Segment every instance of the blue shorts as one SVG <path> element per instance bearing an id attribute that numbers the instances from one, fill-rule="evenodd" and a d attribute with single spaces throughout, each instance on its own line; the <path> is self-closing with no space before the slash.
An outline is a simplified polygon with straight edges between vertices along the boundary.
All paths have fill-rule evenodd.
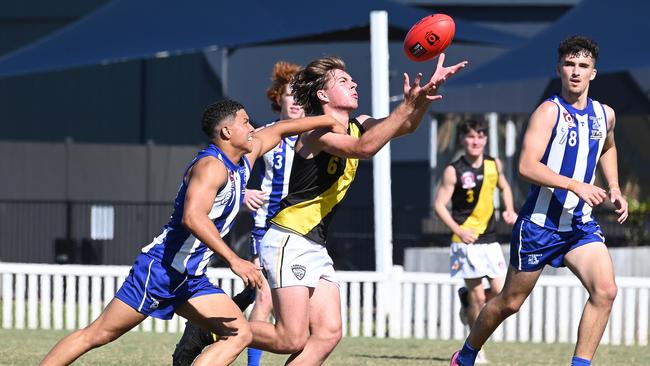
<path id="1" fill-rule="evenodd" d="M 259 257 L 260 249 L 260 244 L 262 240 L 268 229 L 269 228 L 263 227 L 259 227 L 255 226 L 251 232 L 250 249 L 251 257 Z"/>
<path id="2" fill-rule="evenodd" d="M 176 308 L 191 298 L 211 294 L 223 294 L 224 291 L 212 284 L 205 275 L 195 276 L 180 273 L 172 267 L 162 263 L 143 252 L 136 259 L 127 278 L 114 297 L 121 300 L 142 314 L 156 318 L 167 320 L 172 318 Z"/>
<path id="3" fill-rule="evenodd" d="M 518 219 L 513 228 L 510 250 L 510 264 L 516 269 L 523 271 L 536 271 L 547 265 L 554 267 L 564 267 L 564 257 L 570 251 L 583 245 L 593 243 L 604 243 L 605 239 L 597 222 L 593 220 L 589 222 L 576 225 L 574 231 L 560 232 L 542 227 L 526 219 Z"/>

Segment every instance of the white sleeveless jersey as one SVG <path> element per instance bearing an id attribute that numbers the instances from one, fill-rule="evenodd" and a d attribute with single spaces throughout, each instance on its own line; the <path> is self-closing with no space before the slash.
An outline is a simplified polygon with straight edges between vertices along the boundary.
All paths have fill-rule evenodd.
<path id="1" fill-rule="evenodd" d="M 269 197 L 259 209 L 254 212 L 254 227 L 267 229 L 269 220 L 273 217 L 280 207 L 280 201 L 288 194 L 289 180 L 293 163 L 295 144 L 297 140 L 298 136 L 284 137 L 279 144 L 272 150 L 263 155 L 264 167 L 260 190 L 269 193 Z M 266 125 L 265 127 L 273 125 L 275 121 Z"/>
<path id="2" fill-rule="evenodd" d="M 185 178 L 190 168 L 203 158 L 209 156 L 215 157 L 222 161 L 226 167 L 228 178 L 225 184 L 217 193 L 208 216 L 213 222 L 222 237 L 226 235 L 234 224 L 234 220 L 243 202 L 245 186 L 250 174 L 250 165 L 246 157 L 242 157 L 238 164 L 231 162 L 225 154 L 213 143 L 199 152 L 186 170 L 174 204 L 174 210 L 168 224 L 164 226 L 163 232 L 141 251 L 164 263 L 170 265 L 179 272 L 191 275 L 200 275 L 204 273 L 207 266 L 215 253 L 182 225 L 185 198 L 188 185 Z"/>
<path id="3" fill-rule="evenodd" d="M 559 174 L 581 182 L 593 184 L 597 165 L 607 133 L 607 118 L 605 110 L 602 104 L 589 98 L 587 108 L 578 111 L 557 95 L 549 99 L 558 106 L 558 115 L 555 126 L 541 161 L 553 171 Z M 519 215 L 541 226 L 558 231 L 572 231 L 576 224 L 593 221 L 592 208 L 574 194 L 568 190 L 543 187 L 533 184 L 526 201 Z"/>

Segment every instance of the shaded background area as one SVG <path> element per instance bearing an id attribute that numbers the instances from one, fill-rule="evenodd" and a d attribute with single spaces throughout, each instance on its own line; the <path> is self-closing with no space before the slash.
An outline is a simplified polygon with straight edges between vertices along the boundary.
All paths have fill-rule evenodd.
<path id="1" fill-rule="evenodd" d="M 207 104 L 226 95 L 242 102 L 258 126 L 275 118 L 264 96 L 273 63 L 282 59 L 302 64 L 321 56 L 335 54 L 345 58 L 349 70 L 359 84 L 360 101 L 359 114 L 371 111 L 370 90 L 369 43 L 358 38 L 368 30 L 359 28 L 343 42 L 344 32 L 312 39 L 298 38 L 287 44 L 256 45 L 229 50 L 227 66 L 219 49 L 161 58 L 143 59 L 0 79 L 0 172 L 0 261 L 54 262 L 57 247 L 74 251 L 75 261 L 81 262 L 83 247 L 87 249 L 86 261 L 97 260 L 107 264 L 130 264 L 138 249 L 149 243 L 168 219 L 183 169 L 205 141 L 198 126 L 201 112 Z M 438 173 L 459 149 L 455 131 L 457 122 L 468 117 L 483 118 L 485 112 L 500 112 L 499 152 L 504 157 L 504 121 L 514 120 L 520 137 L 531 110 L 558 87 L 558 81 L 546 76 L 540 79 L 514 81 L 497 85 L 486 84 L 448 85 L 443 102 L 433 104 L 430 117 L 438 119 L 438 167 L 431 172 L 428 163 L 430 127 L 427 119 L 416 133 L 392 142 L 392 168 L 394 263 L 401 265 L 404 247 L 448 245 L 448 234 L 430 208 L 432 186 L 437 184 Z M 597 214 L 612 244 L 648 244 L 648 199 L 650 152 L 647 141 L 650 136 L 648 99 L 650 68 L 641 68 L 599 76 L 592 85 L 593 94 L 615 107 L 618 113 L 617 135 L 622 183 L 628 195 L 638 203 L 626 230 L 611 224 L 611 217 L 602 212 Z M 577 5 L 579 0 L 537 1 L 445 1 L 403 0 L 395 3 L 416 5 L 424 12 L 442 12 L 479 26 L 508 33 L 525 40 L 537 36 Z M 339 269 L 374 269 L 374 249 L 372 197 L 372 162 L 361 162 L 357 178 L 333 223 L 329 249 Z M 44 0 L 0 3 L 0 57 L 74 22 L 108 2 L 103 0 L 65 0 L 55 4 Z M 519 47 L 456 41 L 446 54 L 449 62 L 471 59 L 470 71 L 495 61 Z M 403 56 L 399 40 L 390 42 L 391 95 L 401 94 L 401 73 L 433 70 L 434 63 L 412 63 Z M 112 240 L 92 238 L 93 206 L 112 207 L 115 220 Z M 243 213 L 239 224 L 229 241 L 243 255 L 247 255 L 247 221 Z M 516 206 L 522 203 L 529 185 L 509 173 L 515 192 Z M 510 228 L 500 225 L 500 241 L 508 242 Z M 391 27 L 393 40 L 405 31 Z M 555 59 L 555 48 L 546 51 L 552 64 Z M 275 25 L 271 18 L 268 25 L 258 27 L 260 32 Z M 516 155 L 506 164 L 512 168 L 517 159 Z"/>

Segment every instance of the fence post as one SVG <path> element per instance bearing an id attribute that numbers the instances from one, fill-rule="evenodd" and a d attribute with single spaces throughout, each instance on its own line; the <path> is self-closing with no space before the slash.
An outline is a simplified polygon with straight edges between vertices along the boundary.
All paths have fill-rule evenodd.
<path id="1" fill-rule="evenodd" d="M 402 266 L 396 265 L 393 268 L 392 275 L 387 280 L 389 291 L 391 293 L 391 297 L 387 297 L 389 299 L 389 325 L 390 323 L 389 334 L 389 338 L 401 338 L 402 336 L 401 324 L 402 306 L 401 304 L 402 300 L 402 289 L 403 273 L 404 271 Z"/>

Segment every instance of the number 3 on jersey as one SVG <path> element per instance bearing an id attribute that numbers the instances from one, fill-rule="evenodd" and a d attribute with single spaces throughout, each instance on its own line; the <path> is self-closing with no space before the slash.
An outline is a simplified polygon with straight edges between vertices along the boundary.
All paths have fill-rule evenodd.
<path id="1" fill-rule="evenodd" d="M 469 204 L 470 203 L 474 201 L 474 190 L 472 189 L 470 189 L 466 191 L 466 200 Z"/>
<path id="2" fill-rule="evenodd" d="M 283 164 L 283 156 L 279 154 L 276 154 L 274 157 L 275 162 L 274 165 L 274 169 L 276 169 L 277 170 L 282 168 Z"/>

